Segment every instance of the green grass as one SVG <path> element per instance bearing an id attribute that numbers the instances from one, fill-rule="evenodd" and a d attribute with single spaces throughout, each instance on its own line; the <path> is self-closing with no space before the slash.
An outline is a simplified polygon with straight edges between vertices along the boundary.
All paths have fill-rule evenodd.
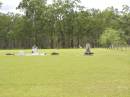
<path id="1" fill-rule="evenodd" d="M 83 54 L 84 50 L 82 49 L 62 49 L 60 50 L 59 51 L 60 55 L 58 56 L 51 56 L 50 53 L 54 50 L 42 50 L 41 52 L 45 51 L 50 55 L 46 56 L 5 56 L 4 54 L 8 52 L 13 52 L 17 54 L 18 50 L 0 50 L 0 97 L 130 97 L 130 48 L 125 51 L 117 50 L 95 49 L 91 50 L 95 53 L 93 56 L 84 56 Z M 26 50 L 26 52 L 31 52 L 31 50 Z"/>

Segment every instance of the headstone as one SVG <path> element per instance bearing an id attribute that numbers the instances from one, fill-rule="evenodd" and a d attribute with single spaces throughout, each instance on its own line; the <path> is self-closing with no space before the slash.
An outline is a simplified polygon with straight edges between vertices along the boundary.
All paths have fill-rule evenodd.
<path id="1" fill-rule="evenodd" d="M 86 43 L 86 50 L 84 54 L 87 55 L 92 55 L 94 53 L 92 52 L 91 52 L 90 48 L 91 50 L 91 47 L 89 43 Z"/>
<path id="2" fill-rule="evenodd" d="M 32 54 L 34 55 L 38 55 L 39 53 L 38 52 L 38 48 L 35 44 L 32 48 Z"/>

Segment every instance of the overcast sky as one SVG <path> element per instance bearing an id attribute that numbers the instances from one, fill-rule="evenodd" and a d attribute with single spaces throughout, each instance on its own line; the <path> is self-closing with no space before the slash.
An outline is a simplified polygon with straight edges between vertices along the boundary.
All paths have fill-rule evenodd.
<path id="1" fill-rule="evenodd" d="M 82 5 L 88 8 L 97 8 L 102 10 L 108 7 L 113 6 L 114 8 L 118 8 L 120 11 L 122 7 L 122 5 L 129 5 L 130 7 L 130 0 L 81 0 Z M 3 4 L 1 9 L 0 10 L 0 11 L 5 13 L 9 12 L 13 12 L 16 13 L 20 11 L 16 10 L 16 8 L 21 0 L 0 0 L 0 2 L 4 3 Z M 49 2 L 52 0 L 48 0 Z"/>

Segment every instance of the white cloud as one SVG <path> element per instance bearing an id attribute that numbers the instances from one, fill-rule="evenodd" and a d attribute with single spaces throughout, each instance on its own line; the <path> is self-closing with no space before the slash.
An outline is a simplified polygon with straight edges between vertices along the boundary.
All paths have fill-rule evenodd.
<path id="1" fill-rule="evenodd" d="M 16 10 L 16 8 L 21 0 L 0 0 L 1 3 L 2 1 L 2 8 L 0 10 L 1 12 L 6 13 L 10 12 L 19 13 L 19 10 Z"/>
<path id="2" fill-rule="evenodd" d="M 116 8 L 121 9 L 122 7 L 122 5 L 126 5 L 126 4 L 130 6 L 130 0 L 81 0 L 82 4 L 80 5 L 83 5 L 88 8 L 97 8 L 102 10 L 108 7 L 113 6 L 115 7 L 113 8 Z M 0 0 L 3 4 L 2 6 L 2 10 L 1 8 L 0 11 L 5 13 L 9 12 L 13 12 L 16 13 L 20 11 L 18 10 L 16 10 L 16 8 L 21 0 Z M 49 4 L 51 1 L 52 0 L 48 0 Z"/>
<path id="3" fill-rule="evenodd" d="M 114 6 L 112 7 L 120 9 L 122 8 L 122 5 L 130 5 L 130 0 L 80 0 L 82 1 L 82 5 L 84 5 L 88 8 L 97 8 L 102 10 L 108 7 Z"/>

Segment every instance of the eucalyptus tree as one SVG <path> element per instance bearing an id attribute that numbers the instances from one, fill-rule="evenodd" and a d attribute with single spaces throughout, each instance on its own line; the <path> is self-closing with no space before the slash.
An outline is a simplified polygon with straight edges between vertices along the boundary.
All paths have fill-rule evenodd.
<path id="1" fill-rule="evenodd" d="M 23 26 L 18 26 L 23 22 L 19 19 L 21 18 L 22 18 L 22 17 L 16 14 L 16 15 L 12 13 L 7 13 L 9 14 L 1 14 L 0 17 L 0 21 L 1 25 L 0 26 L 0 40 L 1 44 L 0 47 L 3 48 L 13 48 L 17 47 L 17 44 L 19 44 L 17 39 L 19 38 L 17 37 L 21 37 L 19 33 L 21 30 L 22 28 L 23 30 Z M 19 21 L 21 22 L 16 22 Z"/>
<path id="2" fill-rule="evenodd" d="M 75 10 L 77 2 L 80 2 L 77 0 L 53 0 L 53 1 L 52 5 L 48 6 L 50 7 L 49 9 L 50 15 L 49 13 L 50 17 L 49 15 L 50 22 L 51 24 L 50 25 L 51 29 L 48 31 L 50 31 L 51 47 L 53 47 L 54 43 L 56 46 L 63 47 L 69 47 L 70 43 L 71 44 L 73 45 L 74 44 L 69 41 L 73 41 L 73 34 L 74 30 L 73 32 L 74 24 L 73 26 L 74 20 L 74 18 Z"/>
<path id="3" fill-rule="evenodd" d="M 122 38 L 121 39 L 120 32 L 116 30 L 111 28 L 107 28 L 101 36 L 100 39 L 100 43 L 104 46 L 108 47 L 112 46 L 116 46 L 122 43 L 126 43 L 125 42 Z"/>
<path id="4" fill-rule="evenodd" d="M 103 33 L 110 31 L 109 35 L 116 32 L 116 33 L 120 34 L 120 38 L 124 41 L 124 39 L 128 43 L 130 43 L 130 30 L 129 26 L 130 18 L 130 10 L 129 6 L 124 5 L 122 10 L 121 12 L 116 9 L 112 7 L 106 8 L 105 10 L 101 11 L 98 9 L 87 9 L 82 6 L 80 6 L 80 0 L 53 0 L 52 4 L 47 4 L 47 0 L 22 0 L 17 8 L 23 10 L 24 14 L 23 15 L 13 14 L 6 14 L 0 13 L 0 41 L 1 43 L 0 47 L 3 48 L 29 48 L 33 45 L 35 44 L 42 48 L 70 48 L 77 47 L 80 45 L 84 46 L 85 45 L 87 41 L 89 41 L 93 47 L 98 46 L 98 44 L 107 45 L 101 43 L 101 37 L 106 36 L 108 35 Z M 108 29 L 106 32 L 106 28 L 111 28 L 112 30 Z M 119 35 L 115 34 L 113 34 L 117 36 Z"/>
<path id="5" fill-rule="evenodd" d="M 8 34 L 11 30 L 11 26 L 12 26 L 11 22 L 11 18 L 9 14 L 8 15 L 6 14 L 1 13 L 0 16 L 0 37 L 1 45 L 0 45 L 3 49 L 4 48 L 8 47 L 8 37 L 7 36 Z"/>
<path id="6" fill-rule="evenodd" d="M 124 38 L 125 38 L 128 44 L 130 44 L 130 26 L 129 28 L 130 22 L 130 7 L 126 5 L 123 5 L 121 18 L 120 19 L 120 26 L 121 30 L 125 33 L 122 34 L 124 34 Z"/>
<path id="7" fill-rule="evenodd" d="M 31 26 L 32 29 L 30 29 L 32 35 L 31 40 L 32 40 L 34 44 L 39 44 L 38 41 L 39 38 L 37 37 L 39 37 L 41 32 L 44 32 L 40 30 L 42 30 L 42 26 L 44 25 L 42 25 L 44 21 L 43 17 L 44 18 L 43 16 L 44 12 L 43 12 L 46 7 L 46 5 L 47 1 L 45 0 L 22 0 L 19 5 L 18 8 L 23 10 L 25 14 L 27 22 L 29 22 Z"/>

